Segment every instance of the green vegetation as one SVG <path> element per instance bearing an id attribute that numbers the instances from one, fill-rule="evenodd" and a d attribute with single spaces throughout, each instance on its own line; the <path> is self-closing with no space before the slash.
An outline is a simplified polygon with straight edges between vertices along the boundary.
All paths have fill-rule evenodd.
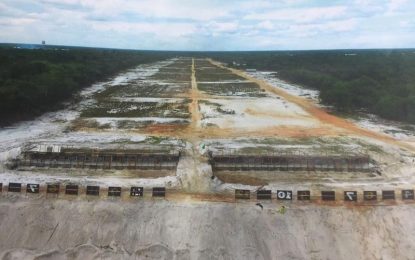
<path id="1" fill-rule="evenodd" d="M 101 99 L 113 97 L 127 98 L 142 97 L 155 97 L 166 98 L 179 97 L 185 95 L 189 91 L 191 87 L 190 83 L 175 83 L 161 84 L 145 82 L 140 82 L 136 83 L 123 85 L 117 85 L 108 87 L 103 91 L 95 95 L 96 98 Z"/>
<path id="2" fill-rule="evenodd" d="M 276 71 L 281 79 L 319 90 L 322 103 L 334 106 L 337 110 L 348 113 L 361 110 L 380 115 L 384 118 L 415 123 L 415 50 L 337 50 L 335 51 L 306 51 L 284 52 L 240 52 L 212 53 L 208 55 L 237 68 L 252 68 L 260 70 Z"/>
<path id="3" fill-rule="evenodd" d="M 142 63 L 146 63 L 164 59 L 169 57 L 172 53 L 162 52 L 136 51 L 86 48 L 70 48 L 66 46 L 64 50 L 54 48 L 32 49 L 16 49 L 4 44 L 0 49 L 0 125 L 5 125 L 17 121 L 32 118 L 44 112 L 60 108 L 63 101 L 69 100 L 73 94 L 97 81 L 101 81 L 122 71 Z"/>
<path id="4" fill-rule="evenodd" d="M 333 106 L 342 113 L 349 113 L 360 110 L 380 115 L 385 118 L 415 123 L 415 50 L 347 50 L 325 51 L 234 52 L 184 53 L 62 47 L 52 47 L 37 49 L 14 49 L 12 45 L 0 45 L 0 125 L 6 125 L 16 121 L 32 118 L 45 112 L 60 108 L 63 101 L 70 100 L 73 94 L 97 81 L 101 81 L 122 71 L 142 63 L 147 63 L 178 56 L 211 57 L 238 68 L 254 68 L 260 70 L 276 71 L 278 76 L 285 80 L 319 90 L 322 103 Z M 129 93 L 131 97 L 141 96 L 137 90 L 149 92 L 149 96 L 166 97 L 178 96 L 189 90 L 191 59 L 181 61 L 180 66 L 168 65 L 150 78 L 172 82 L 184 82 L 188 84 L 154 85 L 132 85 L 122 88 L 116 85 L 100 96 L 108 95 L 113 92 Z M 199 82 L 239 80 L 245 79 L 213 66 L 205 60 L 196 60 L 196 77 Z M 231 86 L 230 92 L 238 91 L 241 86 L 250 88 L 242 90 L 262 97 L 262 92 L 251 90 L 250 84 L 234 84 L 225 86 Z M 208 92 L 225 91 L 224 85 L 205 85 L 201 82 L 198 86 Z"/>
<path id="5" fill-rule="evenodd" d="M 259 87 L 256 83 L 250 82 L 241 82 L 239 83 L 198 83 L 198 89 L 207 93 L 211 95 L 236 96 L 262 97 L 265 97 L 266 95 L 265 91 Z"/>
<path id="6" fill-rule="evenodd" d="M 150 79 L 153 79 L 159 81 L 163 81 L 173 83 L 190 83 L 191 79 L 191 60 L 179 60 L 181 61 L 176 61 L 173 63 L 164 67 L 160 68 L 158 72 L 151 76 L 150 75 Z"/>
<path id="7" fill-rule="evenodd" d="M 222 109 L 223 105 L 222 105 L 218 103 L 212 102 L 208 100 L 199 100 L 199 110 L 200 108 L 200 104 L 203 104 L 209 106 L 214 107 L 215 111 L 222 114 L 227 114 L 234 115 L 235 113 L 235 111 L 230 109 Z M 207 118 L 205 114 L 201 113 L 204 115 L 202 115 L 203 119 L 206 118 Z"/>
<path id="8" fill-rule="evenodd" d="M 102 99 L 96 104 L 90 106 L 84 109 L 81 113 L 81 117 L 148 117 L 185 118 L 189 118 L 190 114 L 188 110 L 189 99 L 184 99 L 180 102 L 169 103 L 149 102 L 133 102 L 123 101 L 121 102 L 108 99 Z"/>

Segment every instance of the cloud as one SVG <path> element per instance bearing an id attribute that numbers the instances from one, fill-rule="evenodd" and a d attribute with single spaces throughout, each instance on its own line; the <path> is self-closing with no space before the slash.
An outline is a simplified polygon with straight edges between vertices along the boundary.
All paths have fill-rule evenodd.
<path id="1" fill-rule="evenodd" d="M 98 1 L 92 0 L 78 0 L 82 3 L 80 5 L 92 11 L 93 13 L 103 15 L 110 17 L 121 15 L 125 13 L 133 13 L 138 16 L 149 18 L 187 19 L 199 21 L 206 21 L 227 16 L 227 12 L 219 6 L 210 5 L 207 1 L 196 2 L 187 0 L 172 1 L 170 0 L 147 0 L 135 1 L 129 0 L 125 1 L 119 0 L 102 0 Z"/>
<path id="2" fill-rule="evenodd" d="M 311 22 L 324 19 L 336 18 L 344 16 L 347 8 L 344 6 L 335 6 L 331 7 L 324 7 L 308 8 L 294 9 L 296 8 L 287 9 L 275 10 L 262 13 L 255 13 L 246 15 L 244 18 L 250 20 L 286 20 L 296 22 Z"/>
<path id="3" fill-rule="evenodd" d="M 270 20 L 266 20 L 261 22 L 257 25 L 257 28 L 266 30 L 270 30 L 274 29 L 274 25 Z"/>
<path id="4" fill-rule="evenodd" d="M 409 2 L 406 0 L 390 0 L 388 6 L 388 11 L 392 11 L 390 12 L 403 8 L 405 4 L 405 3 Z"/>
<path id="5" fill-rule="evenodd" d="M 310 24 L 306 24 L 294 25 L 290 26 L 290 31 L 295 35 L 302 37 L 313 35 L 317 35 L 330 33 L 347 32 L 351 31 L 356 28 L 358 23 L 356 19 L 349 19 L 345 20 L 332 21 L 326 23 Z"/>
<path id="6" fill-rule="evenodd" d="M 0 26 L 22 27 L 25 26 L 29 25 L 35 22 L 35 19 L 27 18 L 5 18 L 7 19 L 0 18 Z"/>
<path id="7" fill-rule="evenodd" d="M 196 28 L 194 25 L 187 23 L 155 23 L 143 22 L 139 23 L 117 22 L 96 22 L 91 24 L 92 29 L 98 31 L 104 32 L 108 32 L 129 33 L 135 35 L 142 35 L 140 34 L 148 35 L 152 35 L 160 37 L 180 37 L 190 35 L 196 32 Z"/>
<path id="8" fill-rule="evenodd" d="M 362 48 L 378 47 L 383 44 L 387 46 L 412 47 L 415 41 L 415 22 L 413 16 L 415 12 L 415 1 L 401 0 L 356 0 L 352 1 L 340 0 L 333 1 L 311 0 L 230 0 L 226 1 L 218 0 L 99 0 L 1 0 L 0 5 L 0 42 L 39 42 L 44 39 L 49 43 L 75 45 L 147 49 L 209 50 L 280 49 Z"/>
<path id="9" fill-rule="evenodd" d="M 238 29 L 238 23 L 234 22 L 217 22 L 213 21 L 208 23 L 204 26 L 203 26 L 205 31 L 210 34 L 215 34 L 215 35 L 223 33 L 227 33 L 234 32 Z"/>

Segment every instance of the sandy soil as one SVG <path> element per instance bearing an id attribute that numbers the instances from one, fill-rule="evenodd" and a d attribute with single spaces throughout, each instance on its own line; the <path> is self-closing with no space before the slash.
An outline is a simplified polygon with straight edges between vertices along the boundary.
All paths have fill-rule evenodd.
<path id="1" fill-rule="evenodd" d="M 200 94 L 197 88 L 197 84 L 195 74 L 195 63 L 193 58 L 192 60 L 192 64 L 191 71 L 192 69 L 191 79 L 191 83 L 192 87 L 190 97 L 192 101 L 189 106 L 189 110 L 192 116 L 192 118 L 190 127 L 189 131 L 195 130 L 199 125 L 200 124 L 201 116 L 199 110 L 199 98 Z"/>
<path id="2" fill-rule="evenodd" d="M 188 125 L 161 118 L 136 118 L 129 121 L 150 120 L 156 122 L 141 129 L 120 130 L 115 127 L 108 129 L 89 128 L 85 131 L 68 130 L 71 121 L 79 116 L 80 108 L 88 106 L 96 93 L 110 85 L 117 85 L 154 75 L 160 68 L 173 67 L 179 59 L 136 68 L 115 78 L 111 82 L 98 84 L 84 91 L 86 99 L 72 109 L 44 116 L 32 122 L 25 122 L 13 128 L 0 131 L 0 182 L 44 183 L 48 181 L 75 182 L 80 184 L 119 185 L 125 188 L 131 185 L 141 185 L 145 187 L 164 186 L 178 190 L 166 200 L 121 200 L 104 198 L 86 201 L 85 196 L 71 199 L 37 198 L 26 195 L 16 196 L 3 193 L 0 197 L 0 259 L 354 259 L 412 259 L 415 251 L 415 223 L 413 217 L 415 210 L 414 204 L 402 205 L 400 201 L 391 206 L 332 206 L 313 204 L 286 204 L 289 208 L 285 216 L 277 213 L 278 202 L 264 203 L 263 211 L 252 202 L 236 203 L 220 197 L 226 192 L 232 195 L 235 188 L 257 189 L 261 184 L 274 192 L 278 189 L 334 189 L 341 194 L 343 189 L 372 190 L 412 188 L 415 182 L 415 156 L 399 148 L 415 149 L 390 136 L 364 129 L 351 122 L 329 114 L 311 100 L 285 91 L 237 70 L 232 72 L 260 86 L 268 94 L 257 98 L 236 96 L 211 96 L 199 90 L 195 70 L 195 62 L 185 70 L 191 69 L 191 90 L 182 94 L 193 101 L 188 106 L 192 116 Z M 350 146 L 370 149 L 383 175 L 376 178 L 365 176 L 306 173 L 293 178 L 288 174 L 276 176 L 274 182 L 260 182 L 249 185 L 225 183 L 211 179 L 212 170 L 207 160 L 205 144 L 211 148 L 224 147 L 228 149 L 252 146 L 259 149 L 271 148 L 282 149 L 280 142 L 303 149 L 298 141 L 307 137 L 320 137 L 326 143 L 341 146 L 335 139 L 342 137 Z M 183 153 L 175 175 L 150 179 L 123 172 L 79 172 L 60 169 L 53 172 L 8 170 L 4 165 L 6 161 L 17 156 L 26 142 L 35 140 L 46 143 L 91 143 L 104 146 L 114 143 L 138 145 L 146 142 L 151 136 L 162 136 L 157 142 L 183 147 Z M 222 106 L 222 112 L 202 101 L 217 103 Z M 101 124 L 118 119 L 101 117 Z M 140 97 L 137 101 L 156 100 L 149 97 Z M 213 65 L 226 69 L 221 64 L 211 61 Z M 163 98 L 157 98 L 162 102 L 171 102 Z M 218 126 L 206 126 L 209 122 Z"/>
<path id="3" fill-rule="evenodd" d="M 1 222 L 0 227 L 0 259 L 239 259 L 412 259 L 415 248 L 415 224 L 412 220 L 415 213 L 415 208 L 411 205 L 354 208 L 319 206 L 290 206 L 284 215 L 277 213 L 277 205 L 263 203 L 263 210 L 251 203 L 236 204 L 183 201 L 143 201 L 120 203 L 116 201 L 75 201 L 48 199 L 7 199 L 1 198 L 0 203 Z"/>
<path id="4" fill-rule="evenodd" d="M 288 104 L 284 104 L 284 101 L 273 98 L 252 98 L 248 99 L 244 98 L 243 100 L 233 99 L 234 100 L 212 99 L 206 99 L 210 102 L 221 105 L 222 109 L 233 112 L 233 114 L 225 114 L 227 115 L 212 112 L 208 105 L 201 106 L 201 112 L 205 118 L 201 123 L 205 125 L 210 124 L 214 124 L 223 129 L 232 128 L 236 131 L 257 129 L 260 134 L 261 130 L 273 127 L 284 126 L 293 127 L 293 126 L 307 129 L 321 126 L 319 121 L 313 118 L 296 105 Z"/>
<path id="5" fill-rule="evenodd" d="M 400 142 L 393 138 L 389 136 L 364 129 L 359 127 L 355 124 L 351 122 L 328 113 L 323 109 L 317 106 L 312 102 L 302 97 L 292 95 L 282 89 L 273 87 L 266 82 L 252 77 L 248 75 L 244 72 L 239 70 L 225 67 L 219 63 L 209 59 L 211 63 L 219 67 L 228 69 L 237 75 L 238 75 L 254 82 L 261 86 L 262 88 L 283 98 L 287 101 L 295 104 L 299 106 L 316 118 L 322 122 L 339 128 L 347 130 L 349 134 L 355 134 L 353 135 L 363 136 L 380 140 L 393 144 L 397 144 L 410 150 L 415 151 L 415 147 L 409 144 Z"/>

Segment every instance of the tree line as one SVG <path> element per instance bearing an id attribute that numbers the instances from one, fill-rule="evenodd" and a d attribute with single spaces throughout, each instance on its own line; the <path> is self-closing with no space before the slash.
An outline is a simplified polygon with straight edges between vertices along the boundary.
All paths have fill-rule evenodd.
<path id="1" fill-rule="evenodd" d="M 390 119 L 415 123 L 415 49 L 387 50 L 347 50 L 325 51 L 278 51 L 256 52 L 163 52 L 65 47 L 64 50 L 57 48 L 29 49 L 16 49 L 8 45 L 0 45 L 0 126 L 21 120 L 32 118 L 45 112 L 60 108 L 63 101 L 68 100 L 77 92 L 95 82 L 103 80 L 133 66 L 177 56 L 211 57 L 238 68 L 251 68 L 277 72 L 278 77 L 287 81 L 319 90 L 321 102 L 343 112 L 366 111 Z"/>
<path id="2" fill-rule="evenodd" d="M 242 68 L 250 68 L 277 72 L 278 77 L 284 80 L 319 90 L 320 94 L 320 99 L 323 104 L 330 105 L 339 111 L 350 113 L 357 111 L 366 111 L 380 116 L 389 119 L 415 123 L 415 49 L 401 49 L 399 50 L 352 50 L 318 51 L 242 52 L 213 53 L 211 56 L 224 62 L 231 66 Z"/>
<path id="3" fill-rule="evenodd" d="M 30 119 L 43 113 L 61 108 L 62 102 L 70 99 L 73 94 L 97 81 L 101 81 L 124 70 L 143 63 L 153 62 L 170 57 L 172 53 L 161 52 L 83 48 L 69 48 L 61 49 L 51 48 L 29 49 L 18 49 L 7 46 L 0 46 L 0 125 L 6 125 L 21 120 Z"/>

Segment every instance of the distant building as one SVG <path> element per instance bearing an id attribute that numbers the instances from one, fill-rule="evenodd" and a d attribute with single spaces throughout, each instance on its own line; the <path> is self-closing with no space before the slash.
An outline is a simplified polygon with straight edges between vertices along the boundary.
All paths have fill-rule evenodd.
<path id="1" fill-rule="evenodd" d="M 47 44 L 46 43 L 43 39 L 42 44 L 43 45 Z"/>

